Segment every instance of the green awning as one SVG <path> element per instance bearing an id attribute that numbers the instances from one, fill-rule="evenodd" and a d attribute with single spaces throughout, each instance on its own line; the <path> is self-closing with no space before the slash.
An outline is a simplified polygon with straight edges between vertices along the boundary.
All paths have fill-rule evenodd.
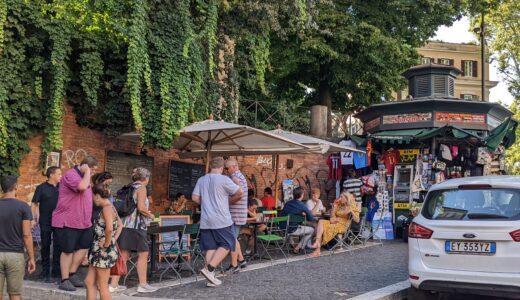
<path id="1" fill-rule="evenodd" d="M 489 135 L 485 140 L 485 144 L 489 149 L 494 151 L 501 143 L 507 148 L 514 144 L 516 140 L 516 130 L 518 123 L 510 117 L 503 122 L 498 126 L 491 131 Z"/>
<path id="2" fill-rule="evenodd" d="M 480 137 L 473 133 L 469 131 L 456 127 L 449 125 L 443 127 L 426 130 L 414 137 L 418 140 L 423 140 L 431 138 L 437 136 L 447 136 L 449 135 L 460 139 L 470 137 L 481 139 Z"/>
<path id="3" fill-rule="evenodd" d="M 425 129 L 410 129 L 406 130 L 398 130 L 384 131 L 376 133 L 371 135 L 370 138 L 377 140 L 383 143 L 398 143 L 400 144 L 405 143 L 409 143 L 413 140 L 415 136 L 421 133 Z"/>
<path id="4" fill-rule="evenodd" d="M 366 138 L 359 136 L 353 135 L 349 137 L 358 147 L 362 147 L 366 146 L 367 140 Z"/>

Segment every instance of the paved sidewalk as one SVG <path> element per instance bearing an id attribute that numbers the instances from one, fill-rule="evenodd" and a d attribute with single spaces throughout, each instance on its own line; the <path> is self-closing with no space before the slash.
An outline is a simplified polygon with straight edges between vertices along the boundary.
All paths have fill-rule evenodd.
<path id="1" fill-rule="evenodd" d="M 197 282 L 161 289 L 153 294 L 137 294 L 136 296 L 177 299 L 281 299 L 285 300 L 294 299 L 346 299 L 399 282 L 407 279 L 408 245 L 399 241 L 385 242 L 384 247 L 376 246 L 329 256 L 327 251 L 323 251 L 324 256 L 317 258 L 312 258 L 245 272 L 221 278 L 223 282 L 222 286 L 215 288 L 207 288 L 204 280 Z"/>

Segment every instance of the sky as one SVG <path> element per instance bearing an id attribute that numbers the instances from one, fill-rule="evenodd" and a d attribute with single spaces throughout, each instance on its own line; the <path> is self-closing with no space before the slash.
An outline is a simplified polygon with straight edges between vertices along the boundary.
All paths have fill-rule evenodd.
<path id="1" fill-rule="evenodd" d="M 469 31 L 470 25 L 469 21 L 465 16 L 462 19 L 456 22 L 450 27 L 442 26 L 437 30 L 436 35 L 433 39 L 446 42 L 459 43 L 465 43 L 473 41 L 477 41 L 475 35 Z M 499 81 L 498 85 L 490 90 L 490 102 L 496 102 L 501 101 L 503 104 L 508 105 L 512 103 L 514 99 L 507 89 L 507 85 L 497 72 L 496 62 L 492 62 L 490 69 L 490 80 L 495 81 Z"/>

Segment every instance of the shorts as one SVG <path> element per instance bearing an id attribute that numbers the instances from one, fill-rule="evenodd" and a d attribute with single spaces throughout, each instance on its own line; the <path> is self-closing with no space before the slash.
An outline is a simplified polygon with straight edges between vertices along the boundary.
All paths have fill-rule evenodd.
<path id="1" fill-rule="evenodd" d="M 89 249 L 93 242 L 93 234 L 94 236 L 93 228 L 79 229 L 64 227 L 62 228 L 56 228 L 56 235 L 61 251 L 65 253 L 69 254 L 81 249 Z"/>
<path id="2" fill-rule="evenodd" d="M 202 251 L 215 250 L 219 248 L 223 248 L 231 251 L 235 251 L 236 240 L 234 236 L 234 230 L 233 225 L 228 227 L 217 229 L 200 229 L 200 246 Z"/>
<path id="3" fill-rule="evenodd" d="M 143 252 L 149 252 L 149 243 L 146 230 L 142 230 L 129 228 L 123 228 L 117 242 L 120 249 L 128 251 Z"/>
<path id="4" fill-rule="evenodd" d="M 240 234 L 242 227 L 242 225 L 235 225 L 237 224 L 233 225 L 233 230 L 234 238 L 237 239 Z"/>
<path id="5" fill-rule="evenodd" d="M 7 283 L 7 293 L 14 295 L 21 295 L 23 287 L 23 280 L 25 273 L 25 258 L 23 253 L 5 252 L 0 252 L 0 293 L 4 293 L 4 283 Z"/>

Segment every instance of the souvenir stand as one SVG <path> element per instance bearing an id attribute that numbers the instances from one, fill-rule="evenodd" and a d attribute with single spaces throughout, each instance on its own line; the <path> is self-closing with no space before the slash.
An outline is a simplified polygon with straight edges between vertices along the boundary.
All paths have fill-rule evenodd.
<path id="1" fill-rule="evenodd" d="M 349 142 L 353 142 L 361 149 L 367 148 L 369 168 L 358 168 L 355 161 L 343 167 L 357 169 L 364 177 L 365 186 L 371 176 L 379 181 L 377 198 L 380 205 L 375 220 L 379 217 L 385 231 L 390 220 L 396 233 L 400 236 L 403 223 L 409 218 L 411 208 L 417 208 L 416 203 L 422 203 L 430 186 L 451 178 L 499 174 L 505 174 L 504 159 L 505 149 L 514 143 L 517 122 L 511 118 L 512 113 L 497 103 L 458 99 L 453 95 L 455 79 L 461 72 L 452 66 L 430 64 L 413 67 L 402 74 L 408 79 L 411 98 L 405 101 L 387 102 L 370 106 L 356 115 L 364 124 L 364 134 L 360 136 L 351 136 Z M 389 234 L 380 234 L 380 238 L 392 238 Z"/>

